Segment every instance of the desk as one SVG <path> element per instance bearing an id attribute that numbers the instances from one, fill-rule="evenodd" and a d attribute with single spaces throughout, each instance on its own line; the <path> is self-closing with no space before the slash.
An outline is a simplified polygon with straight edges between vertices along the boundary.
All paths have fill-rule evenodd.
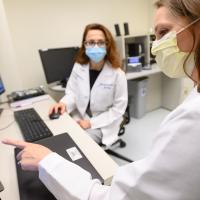
<path id="1" fill-rule="evenodd" d="M 141 70 L 143 71 L 137 72 L 126 72 L 126 76 L 127 80 L 131 80 L 146 76 L 149 76 L 154 74 L 161 73 L 161 71 L 157 64 L 152 64 L 151 67 L 151 69 Z M 60 85 L 55 85 L 51 84 L 53 85 L 49 85 L 49 89 L 53 91 L 62 92 L 66 91 L 65 90 L 65 88 L 64 88 Z"/>
<path id="2" fill-rule="evenodd" d="M 118 166 L 104 151 L 101 147 L 94 142 L 86 133 L 83 129 L 81 129 L 78 125 L 70 116 L 65 113 L 57 120 L 49 120 L 47 113 L 50 106 L 55 103 L 50 96 L 48 99 L 35 103 L 30 107 L 34 107 L 41 117 L 45 122 L 52 132 L 56 135 L 67 131 L 91 163 L 96 169 L 105 181 L 105 184 L 110 184 L 112 177 L 116 170 Z M 13 147 L 10 147 L 0 143 L 0 158 L 1 162 L 0 179 L 5 187 L 4 191 L 0 193 L 0 198 L 3 200 L 19 200 L 19 194 L 18 190 L 17 177 L 15 169 L 15 164 Z M 8 128 L 0 131 L 0 140 L 4 138 L 23 139 L 22 135 L 19 130 L 18 126 L 14 120 L 13 112 L 8 106 L 4 104 L 3 106 L 5 109 L 0 117 L 0 129 L 7 126 L 8 124 L 12 124 Z"/>
<path id="3" fill-rule="evenodd" d="M 151 65 L 152 68 L 148 70 L 143 70 L 139 72 L 128 72 L 126 73 L 126 77 L 128 81 L 136 79 L 142 77 L 148 77 L 147 91 L 146 104 L 146 112 L 149 112 L 159 108 L 162 107 L 166 109 L 173 110 L 176 106 L 180 104 L 183 91 L 183 84 L 181 79 L 173 79 L 169 78 L 163 74 L 157 64 L 156 63 Z M 62 96 L 63 98 L 65 89 L 60 86 L 56 85 L 52 85 L 49 92 L 52 94 L 57 101 L 59 101 Z M 58 93 L 54 94 L 52 92 L 52 91 L 56 91 Z M 173 96 L 175 98 L 170 98 Z"/>
<path id="4" fill-rule="evenodd" d="M 152 64 L 152 69 L 148 70 L 143 70 L 140 72 L 127 72 L 126 75 L 127 80 L 133 80 L 142 77 L 148 77 L 147 91 L 146 104 L 146 111 L 149 112 L 153 110 L 157 109 L 161 107 L 169 110 L 173 110 L 175 108 L 180 104 L 183 94 L 184 88 L 183 79 L 173 79 L 168 77 L 164 74 L 161 71 L 157 64 Z"/>
<path id="5" fill-rule="evenodd" d="M 146 103 L 145 108 L 146 106 L 146 112 L 150 112 L 157 109 L 162 108 L 160 107 L 170 110 L 172 110 L 180 104 L 181 100 L 182 98 L 183 100 L 184 87 L 183 80 L 181 79 L 172 79 L 163 74 L 157 64 L 156 63 L 151 65 L 152 68 L 148 70 L 143 70 L 139 72 L 126 72 L 126 77 L 128 81 L 136 79 L 142 77 L 148 77 L 147 92 Z M 54 98 L 58 101 L 64 96 L 64 93 L 65 89 L 58 85 L 51 85 L 49 91 Z M 57 93 L 53 93 L 53 92 L 53 91 Z"/>

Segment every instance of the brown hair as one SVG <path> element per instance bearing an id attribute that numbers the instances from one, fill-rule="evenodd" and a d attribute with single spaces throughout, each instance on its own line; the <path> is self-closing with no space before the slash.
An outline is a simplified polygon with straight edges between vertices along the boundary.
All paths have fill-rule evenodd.
<path id="1" fill-rule="evenodd" d="M 85 48 L 84 44 L 87 34 L 89 30 L 100 30 L 104 33 L 106 40 L 106 44 L 107 54 L 105 58 L 107 60 L 110 62 L 113 68 L 119 68 L 122 66 L 122 62 L 120 61 L 120 57 L 118 52 L 116 46 L 115 42 L 111 33 L 106 27 L 100 24 L 90 24 L 85 27 L 85 29 L 83 35 L 81 47 L 78 53 L 76 58 L 76 62 L 80 63 L 81 64 L 86 64 L 89 62 L 89 58 L 88 57 L 85 53 Z"/>
<path id="2" fill-rule="evenodd" d="M 155 4 L 156 7 L 158 8 L 163 7 L 163 6 L 168 8 L 172 14 L 176 16 L 185 17 L 190 22 L 191 22 L 199 18 L 200 18 L 200 0 L 158 0 Z M 199 93 L 200 91 L 200 38 L 196 47 L 195 54 L 194 59 L 195 57 L 195 66 L 197 70 L 198 76 L 198 81 L 192 80 L 196 82 L 198 90 Z M 195 38 L 194 30 L 192 29 L 191 29 L 190 30 L 193 36 L 194 40 L 193 48 L 194 48 L 195 40 L 196 42 L 197 38 Z M 185 67 L 184 65 L 184 69 L 185 71 Z M 192 79 L 190 76 L 189 77 Z M 186 61 L 185 62 L 186 64 Z"/>

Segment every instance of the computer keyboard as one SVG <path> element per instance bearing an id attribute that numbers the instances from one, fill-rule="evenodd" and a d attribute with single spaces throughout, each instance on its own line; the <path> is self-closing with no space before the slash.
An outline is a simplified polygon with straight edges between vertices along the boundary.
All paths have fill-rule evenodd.
<path id="1" fill-rule="evenodd" d="M 33 142 L 47 137 L 53 136 L 52 132 L 50 130 L 44 122 L 40 117 L 36 111 L 32 108 L 28 109 L 17 111 L 14 112 L 14 116 L 21 130 L 24 137 L 25 141 L 29 142 Z"/>

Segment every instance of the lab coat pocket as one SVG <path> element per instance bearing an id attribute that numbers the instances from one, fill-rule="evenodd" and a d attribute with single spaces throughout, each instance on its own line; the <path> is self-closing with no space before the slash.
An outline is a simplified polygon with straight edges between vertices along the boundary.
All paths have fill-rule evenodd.
<path id="1" fill-rule="evenodd" d="M 103 83 L 99 84 L 98 88 L 95 93 L 94 98 L 95 100 L 94 101 L 96 105 L 97 108 L 99 108 L 99 110 L 106 110 L 113 104 L 114 96 L 114 84 L 110 84 Z"/>

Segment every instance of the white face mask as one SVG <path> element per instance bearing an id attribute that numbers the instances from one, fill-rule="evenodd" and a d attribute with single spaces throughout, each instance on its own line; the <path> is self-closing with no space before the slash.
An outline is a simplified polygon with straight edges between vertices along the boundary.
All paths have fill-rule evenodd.
<path id="1" fill-rule="evenodd" d="M 178 32 L 172 31 L 165 35 L 159 40 L 154 41 L 152 47 L 152 54 L 156 56 L 156 61 L 158 65 L 164 73 L 168 76 L 172 78 L 178 78 L 185 77 L 186 75 L 183 68 L 184 63 L 189 54 L 185 52 L 181 52 L 177 45 L 177 34 L 183 31 L 190 26 L 200 20 L 200 18 L 199 18 L 188 25 L 182 29 Z M 188 74 L 191 75 L 195 65 L 194 58 L 194 53 L 192 52 L 185 64 L 185 69 Z"/>

